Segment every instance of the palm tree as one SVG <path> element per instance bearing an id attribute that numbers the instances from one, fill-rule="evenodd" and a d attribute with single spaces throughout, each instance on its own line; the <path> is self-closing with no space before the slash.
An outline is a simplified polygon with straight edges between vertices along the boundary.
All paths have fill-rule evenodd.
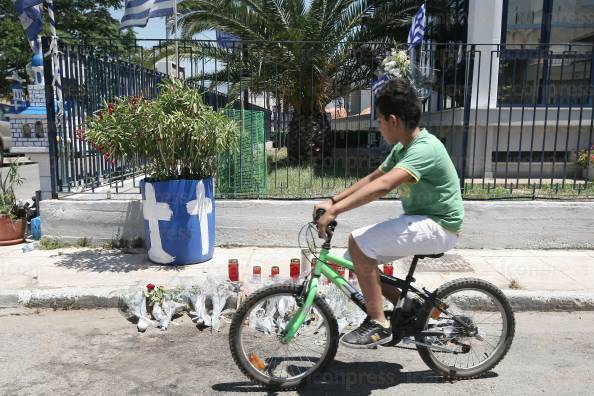
<path id="1" fill-rule="evenodd" d="M 294 163 L 329 154 L 332 148 L 330 125 L 324 109 L 332 100 L 355 90 L 370 86 L 377 67 L 386 50 L 397 43 L 388 37 L 382 37 L 379 43 L 365 44 L 371 35 L 365 23 L 373 17 L 375 8 L 390 2 L 383 0 L 312 0 L 308 6 L 304 0 L 184 0 L 179 5 L 179 23 L 183 38 L 190 39 L 196 34 L 206 30 L 220 30 L 241 38 L 238 48 L 232 51 L 212 45 L 201 45 L 201 55 L 220 60 L 226 67 L 202 78 L 213 81 L 234 83 L 232 92 L 238 93 L 247 86 L 252 94 L 270 93 L 282 104 L 283 110 L 292 112 L 287 142 L 289 160 Z M 403 30 L 410 24 L 410 19 L 422 1 L 401 0 L 404 12 L 394 8 L 392 18 L 403 22 Z"/>

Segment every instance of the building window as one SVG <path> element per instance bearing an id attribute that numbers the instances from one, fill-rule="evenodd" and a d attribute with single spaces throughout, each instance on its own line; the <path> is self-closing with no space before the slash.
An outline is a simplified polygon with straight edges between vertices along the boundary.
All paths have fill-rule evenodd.
<path id="1" fill-rule="evenodd" d="M 35 134 L 37 138 L 43 138 L 45 134 L 44 133 L 44 127 L 42 121 L 37 121 L 35 124 Z"/>
<path id="2" fill-rule="evenodd" d="M 594 30 L 594 0 L 504 0 L 502 32 L 502 43 L 500 52 L 499 105 L 535 105 L 544 106 L 593 105 L 589 87 L 592 80 L 592 69 Z"/>
<path id="3" fill-rule="evenodd" d="M 27 123 L 23 125 L 22 130 L 22 134 L 24 138 L 31 138 L 32 134 L 31 125 Z"/>

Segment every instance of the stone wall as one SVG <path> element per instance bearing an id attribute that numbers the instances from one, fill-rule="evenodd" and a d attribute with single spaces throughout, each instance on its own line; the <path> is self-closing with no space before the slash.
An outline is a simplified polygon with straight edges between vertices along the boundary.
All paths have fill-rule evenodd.
<path id="1" fill-rule="evenodd" d="M 21 115 L 17 114 L 10 117 L 10 123 L 12 134 L 13 147 L 48 147 L 47 130 L 47 117 L 44 115 Z M 24 129 L 27 124 L 29 125 L 30 131 L 29 135 L 25 136 Z M 36 133 L 36 127 L 37 123 L 41 123 L 42 129 Z"/>

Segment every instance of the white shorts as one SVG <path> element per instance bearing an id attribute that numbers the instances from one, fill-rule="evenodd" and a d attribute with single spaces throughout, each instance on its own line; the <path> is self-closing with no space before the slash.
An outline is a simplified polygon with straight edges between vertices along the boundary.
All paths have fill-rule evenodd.
<path id="1" fill-rule="evenodd" d="M 404 257 L 423 254 L 436 254 L 445 252 L 453 248 L 457 241 L 458 237 L 455 233 L 448 231 L 427 216 L 419 215 L 403 215 L 396 218 L 354 230 L 352 235 L 359 248 L 367 257 L 376 260 L 378 264 L 392 261 Z"/>

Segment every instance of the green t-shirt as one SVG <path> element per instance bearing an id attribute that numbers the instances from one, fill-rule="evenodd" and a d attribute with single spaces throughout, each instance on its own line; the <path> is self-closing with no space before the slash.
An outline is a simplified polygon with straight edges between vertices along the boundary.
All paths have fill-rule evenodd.
<path id="1" fill-rule="evenodd" d="M 384 162 L 380 165 L 379 170 L 385 174 L 395 167 L 403 169 L 414 178 L 417 182 L 401 184 L 398 189 L 404 212 L 409 215 L 426 215 L 448 230 L 457 233 L 461 230 L 464 215 L 464 211 L 457 172 L 444 146 L 438 138 L 429 133 L 426 129 L 422 129 L 405 150 L 401 143 L 396 144 Z"/>

